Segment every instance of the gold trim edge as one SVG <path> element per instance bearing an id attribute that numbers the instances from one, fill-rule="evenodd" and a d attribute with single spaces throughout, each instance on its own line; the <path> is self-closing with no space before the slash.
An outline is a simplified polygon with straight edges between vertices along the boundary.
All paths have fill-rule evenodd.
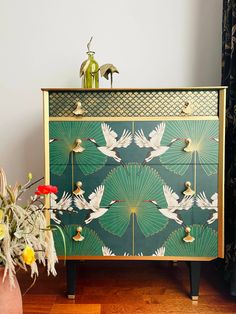
<path id="1" fill-rule="evenodd" d="M 218 205 L 218 253 L 219 257 L 223 258 L 224 256 L 224 184 L 225 172 L 224 168 L 225 158 L 225 150 L 224 152 L 225 144 L 225 113 L 226 107 L 225 109 L 226 99 L 226 90 L 222 90 L 219 94 L 219 117 L 220 121 L 219 126 L 220 124 L 219 135 L 219 160 L 218 183 L 218 192 L 219 194 Z"/>
<path id="2" fill-rule="evenodd" d="M 44 108 L 43 112 L 44 118 L 44 159 L 45 166 L 44 169 L 45 170 L 44 175 L 44 180 L 46 185 L 50 184 L 50 174 L 49 147 L 49 93 L 45 91 L 43 93 L 43 98 Z M 50 212 L 46 209 L 50 208 L 50 202 L 49 195 L 45 195 L 45 209 L 46 207 L 45 213 L 46 219 L 48 224 L 50 224 Z"/>
<path id="3" fill-rule="evenodd" d="M 154 116 L 152 117 L 51 117 L 50 116 L 49 121 L 73 121 L 77 122 L 82 121 L 155 121 L 164 120 L 168 121 L 175 120 L 217 120 L 220 118 L 217 116 L 172 116 L 174 117 L 166 116 Z"/>
<path id="4" fill-rule="evenodd" d="M 159 260 L 168 261 L 172 260 L 177 261 L 210 261 L 215 259 L 219 257 L 218 256 L 206 257 L 202 257 L 182 256 L 66 256 L 68 257 L 62 256 L 58 256 L 59 261 L 60 260 Z"/>
<path id="5" fill-rule="evenodd" d="M 150 90 L 157 91 L 165 91 L 165 90 L 169 91 L 174 90 L 172 91 L 185 90 L 219 90 L 226 89 L 229 87 L 227 86 L 200 86 L 198 87 L 171 87 L 165 88 L 167 87 L 157 88 L 156 87 L 150 88 L 93 88 L 89 89 L 85 88 L 41 88 L 42 91 L 68 91 L 135 91 L 133 90 L 139 91 L 143 90 L 144 91 L 152 91 Z"/>

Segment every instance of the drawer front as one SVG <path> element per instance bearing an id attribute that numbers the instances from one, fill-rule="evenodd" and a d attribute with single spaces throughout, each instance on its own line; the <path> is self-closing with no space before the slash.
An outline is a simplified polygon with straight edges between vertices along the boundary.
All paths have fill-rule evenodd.
<path id="1" fill-rule="evenodd" d="M 94 219 L 89 210 L 79 209 L 78 202 L 74 201 L 74 212 L 65 214 L 59 217 L 63 222 L 67 247 L 66 248 L 67 256 L 105 256 L 113 254 L 119 256 L 129 255 L 134 256 L 142 255 L 147 256 L 157 255 L 172 256 L 199 256 L 210 257 L 217 256 L 217 220 L 212 221 L 213 214 L 217 211 L 213 208 L 209 209 L 202 208 L 202 203 L 196 200 L 205 197 L 210 203 L 212 197 L 217 191 L 217 175 L 207 176 L 201 165 L 191 165 L 184 176 L 172 175 L 163 165 L 149 165 L 129 164 L 125 167 L 114 165 L 105 165 L 102 169 L 91 175 L 85 176 L 78 166 L 68 165 L 63 175 L 59 176 L 51 174 L 51 183 L 60 187 L 60 197 L 63 191 L 71 192 L 76 189 L 72 182 L 81 181 L 84 198 L 89 202 L 89 196 L 100 186 L 104 187 L 100 205 L 103 208 L 110 207 L 105 213 Z M 178 195 L 180 205 L 183 197 L 185 180 L 192 181 L 192 188 L 195 192 L 193 201 L 189 208 L 182 209 L 181 205 L 169 216 L 167 212 L 169 195 L 165 191 L 166 189 Z M 59 255 L 64 255 L 63 241 L 58 230 L 55 234 L 56 247 Z M 187 243 L 182 239 L 186 236 L 185 227 L 191 227 L 191 234 L 195 239 L 192 243 Z M 73 240 L 78 226 L 83 228 L 81 234 L 85 240 L 77 242 Z M 113 204 L 109 207 L 113 200 L 123 201 Z M 150 201 L 155 201 L 158 206 Z"/>
<path id="2" fill-rule="evenodd" d="M 73 112 L 77 107 L 79 101 L 86 117 L 144 117 L 167 116 L 218 116 L 218 90 L 144 90 L 97 90 L 85 91 L 81 90 L 79 91 L 51 91 L 49 94 L 49 113 L 50 117 L 74 117 L 77 115 Z"/>
<path id="3" fill-rule="evenodd" d="M 218 120 L 200 121 L 161 121 L 145 121 L 139 122 L 135 121 L 117 122 L 108 121 L 102 122 L 65 122 L 59 121 L 50 122 L 50 157 L 51 171 L 58 175 L 62 174 L 67 164 L 74 164 L 79 166 L 85 175 L 91 174 L 99 170 L 106 164 L 116 165 L 134 162 L 141 164 L 164 164 L 167 169 L 177 174 L 182 175 L 186 172 L 190 164 L 202 164 L 208 176 L 217 172 L 218 156 Z"/>

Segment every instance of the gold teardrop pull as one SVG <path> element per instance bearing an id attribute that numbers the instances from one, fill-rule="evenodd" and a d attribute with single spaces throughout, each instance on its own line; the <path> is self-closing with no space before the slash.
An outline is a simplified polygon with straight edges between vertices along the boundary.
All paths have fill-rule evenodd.
<path id="1" fill-rule="evenodd" d="M 185 139 L 186 147 L 184 149 L 185 152 L 192 152 L 193 150 L 192 146 L 192 142 L 191 138 L 187 138 Z"/>
<path id="2" fill-rule="evenodd" d="M 83 152 L 85 149 L 84 147 L 83 149 L 82 145 L 81 147 L 82 141 L 81 139 L 76 139 L 75 143 L 75 147 L 73 149 L 74 152 L 79 153 Z"/>
<path id="3" fill-rule="evenodd" d="M 72 112 L 76 115 L 83 115 L 84 113 L 84 108 L 83 110 L 82 105 L 80 101 L 77 101 L 76 104 L 77 105 L 76 109 Z"/>
<path id="4" fill-rule="evenodd" d="M 183 108 L 181 113 L 188 115 L 190 115 L 194 112 L 193 105 L 189 102 L 187 100 L 184 104 L 184 108 Z"/>
<path id="5" fill-rule="evenodd" d="M 86 192 L 81 188 L 82 186 L 82 182 L 80 181 L 79 180 L 76 184 L 76 188 L 77 187 L 73 192 L 74 195 L 82 195 Z"/>
<path id="6" fill-rule="evenodd" d="M 195 191 L 191 189 L 191 183 L 192 182 L 188 181 L 185 183 L 186 189 L 183 193 L 183 194 L 187 196 L 191 196 L 195 194 Z"/>
<path id="7" fill-rule="evenodd" d="M 194 241 L 195 239 L 192 235 L 191 237 L 190 231 L 191 233 L 191 228 L 190 227 L 186 227 L 185 230 L 185 231 L 187 234 L 187 236 L 183 238 L 183 241 L 187 242 L 191 242 L 190 243 Z"/>
<path id="8" fill-rule="evenodd" d="M 73 240 L 77 242 L 79 241 L 83 241 L 84 240 L 84 236 L 81 235 L 82 229 L 82 227 L 80 226 L 76 229 L 77 233 L 74 237 L 73 235 Z"/>

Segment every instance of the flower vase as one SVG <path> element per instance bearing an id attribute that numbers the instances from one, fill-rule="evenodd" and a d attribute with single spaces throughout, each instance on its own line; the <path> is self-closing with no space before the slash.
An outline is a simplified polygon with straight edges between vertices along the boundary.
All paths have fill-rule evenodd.
<path id="1" fill-rule="evenodd" d="M 97 62 L 95 61 L 94 56 L 94 52 L 90 51 L 88 53 L 87 51 L 88 57 L 88 59 L 82 63 L 82 71 L 83 75 L 82 82 L 82 87 L 85 88 L 99 88 L 99 66 Z"/>
<path id="2" fill-rule="evenodd" d="M 16 276 L 14 279 L 15 287 L 10 286 L 9 278 L 8 274 L 5 278 L 4 283 L 3 281 L 4 269 L 5 268 L 0 266 L 0 313 L 3 314 L 22 314 L 23 312 L 21 291 Z"/>

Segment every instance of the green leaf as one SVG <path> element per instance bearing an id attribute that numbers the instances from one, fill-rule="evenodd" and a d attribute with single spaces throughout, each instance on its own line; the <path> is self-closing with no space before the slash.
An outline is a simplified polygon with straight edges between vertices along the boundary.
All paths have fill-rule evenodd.
<path id="1" fill-rule="evenodd" d="M 77 229 L 78 225 L 68 225 L 64 227 L 63 228 L 63 232 L 65 237 L 66 243 L 67 257 L 72 256 L 101 256 L 102 254 L 102 246 L 104 246 L 104 244 L 100 238 L 98 236 L 95 231 L 86 227 L 84 227 L 81 234 L 84 238 L 84 240 L 82 241 L 74 241 L 73 238 L 77 233 Z M 58 256 L 62 255 L 63 249 L 60 236 L 56 231 L 54 235 L 56 249 Z"/>
<path id="2" fill-rule="evenodd" d="M 201 225 L 190 225 L 191 230 L 191 234 L 195 239 L 192 243 L 183 241 L 183 238 L 187 235 L 183 227 L 178 229 L 171 233 L 166 241 L 163 245 L 165 248 L 165 256 L 191 256 L 212 257 L 216 257 L 218 252 L 217 242 L 218 244 L 217 232 L 211 228 L 207 227 L 205 228 Z"/>
<path id="3" fill-rule="evenodd" d="M 59 242 L 63 244 L 63 248 L 62 246 L 61 251 L 64 253 L 62 254 L 65 258 L 66 259 L 67 254 L 66 247 L 67 249 L 66 244 L 66 240 L 63 230 L 63 228 L 57 225 L 49 225 L 48 227 L 53 231 L 57 230 L 58 231 L 57 235 L 57 239 L 59 236 Z M 62 242 L 61 240 L 62 238 Z"/>
<path id="4" fill-rule="evenodd" d="M 107 157 L 98 150 L 94 144 L 86 140 L 83 141 L 82 138 L 95 138 L 99 145 L 105 145 L 105 142 L 101 128 L 101 124 L 97 122 L 59 122 L 50 122 L 50 138 L 57 138 L 58 140 L 51 143 L 50 146 L 50 169 L 53 174 L 59 175 L 59 176 L 63 174 L 66 168 L 72 154 L 74 159 L 72 163 L 77 163 L 82 172 L 86 175 L 93 173 L 97 171 L 105 165 Z M 82 143 L 81 145 L 85 150 L 81 153 L 76 153 L 72 151 L 75 146 L 75 141 L 78 139 L 82 139 Z"/>
<path id="5" fill-rule="evenodd" d="M 125 167 L 119 166 L 110 172 L 102 184 L 105 186 L 104 193 L 102 200 L 102 206 L 106 206 L 113 200 L 122 200 L 123 202 L 114 204 L 99 220 L 101 226 L 107 231 L 117 236 L 122 237 L 127 229 L 130 222 L 131 213 L 135 215 L 141 231 L 146 237 L 158 232 L 164 228 L 168 224 L 168 219 L 160 213 L 158 209 L 149 203 L 145 203 L 144 200 L 158 200 L 158 204 L 164 207 L 166 203 L 162 188 L 165 183 L 164 182 L 159 175 L 157 171 L 148 166 L 141 166 L 137 164 L 130 164 Z"/>
<path id="6" fill-rule="evenodd" d="M 174 121 L 168 122 L 163 136 L 162 143 L 164 145 L 170 143 L 171 140 L 175 138 L 181 138 L 185 139 L 190 138 L 192 142 L 191 144 L 193 152 L 184 152 L 185 143 L 182 141 L 178 141 L 173 144 L 167 152 L 160 156 L 160 160 L 165 168 L 179 175 L 184 175 L 189 167 L 190 164 L 194 162 L 194 157 L 195 151 L 197 159 L 196 162 L 200 164 L 207 175 L 211 175 L 217 173 L 218 155 L 218 144 L 211 138 L 218 138 L 218 120 L 214 121 Z"/>

